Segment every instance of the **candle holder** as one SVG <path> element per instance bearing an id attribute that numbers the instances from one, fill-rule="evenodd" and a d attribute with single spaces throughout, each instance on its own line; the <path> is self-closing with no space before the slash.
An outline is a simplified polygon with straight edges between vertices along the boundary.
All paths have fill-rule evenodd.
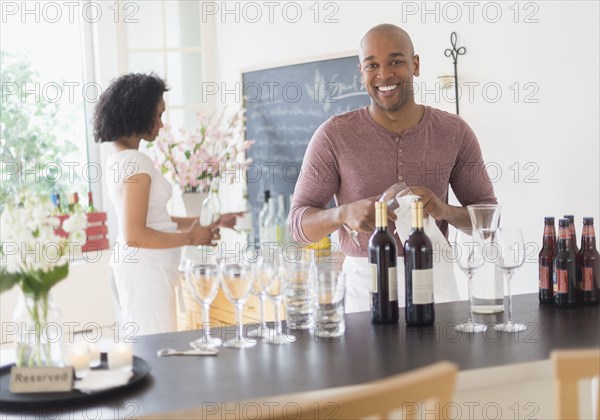
<path id="1" fill-rule="evenodd" d="M 456 32 L 452 32 L 450 37 L 452 48 L 445 49 L 444 55 L 447 57 L 453 57 L 454 75 L 455 101 L 456 109 L 456 114 L 459 115 L 459 102 L 458 81 L 457 64 L 459 55 L 466 55 L 466 47 L 457 47 L 457 36 Z"/>

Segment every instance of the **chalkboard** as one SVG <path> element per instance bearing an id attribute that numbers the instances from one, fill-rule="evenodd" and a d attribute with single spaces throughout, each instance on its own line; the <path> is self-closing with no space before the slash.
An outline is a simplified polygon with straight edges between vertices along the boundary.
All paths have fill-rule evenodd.
<path id="1" fill-rule="evenodd" d="M 348 56 L 242 73 L 244 98 L 246 110 L 246 138 L 255 140 L 255 144 L 248 150 L 248 156 L 252 161 L 247 174 L 249 199 L 252 207 L 255 224 L 258 219 L 258 214 L 264 203 L 264 191 L 269 190 L 272 196 L 285 195 L 287 208 L 289 209 L 288 196 L 293 193 L 307 146 L 315 130 L 330 117 L 368 105 L 370 100 L 360 80 L 357 56 Z"/>

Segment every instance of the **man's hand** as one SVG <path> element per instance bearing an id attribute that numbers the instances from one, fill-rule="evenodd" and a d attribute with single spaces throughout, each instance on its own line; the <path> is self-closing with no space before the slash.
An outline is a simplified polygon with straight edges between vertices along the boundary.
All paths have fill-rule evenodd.
<path id="1" fill-rule="evenodd" d="M 437 221 L 441 220 L 445 220 L 447 218 L 448 208 L 449 206 L 437 197 L 432 191 L 425 187 L 420 186 L 412 187 L 411 185 L 410 190 L 414 195 L 420 196 L 423 203 L 424 217 L 425 219 L 429 214 Z"/>
<path id="2" fill-rule="evenodd" d="M 346 204 L 343 207 L 342 215 L 344 223 L 352 229 L 356 231 L 371 232 L 375 229 L 375 208 L 374 204 L 380 196 L 375 196 L 369 198 Z"/>

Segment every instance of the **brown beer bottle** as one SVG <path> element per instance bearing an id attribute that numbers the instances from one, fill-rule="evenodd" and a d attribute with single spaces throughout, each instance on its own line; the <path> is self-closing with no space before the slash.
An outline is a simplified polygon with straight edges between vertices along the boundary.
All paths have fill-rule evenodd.
<path id="1" fill-rule="evenodd" d="M 574 215 L 564 215 L 564 218 L 569 220 L 570 227 L 569 227 L 572 240 L 572 247 L 576 255 L 579 253 L 579 248 L 577 244 L 576 231 L 575 223 L 575 219 Z"/>
<path id="2" fill-rule="evenodd" d="M 544 227 L 542 248 L 539 254 L 539 302 L 543 304 L 549 304 L 553 303 L 553 263 L 556 252 L 556 234 L 554 217 L 544 217 Z"/>
<path id="3" fill-rule="evenodd" d="M 581 249 L 578 255 L 578 259 L 580 263 L 578 271 L 578 291 L 581 290 L 581 302 L 586 305 L 596 305 L 600 303 L 600 255 L 596 247 L 594 226 L 592 217 L 585 217 L 583 220 L 582 245 Z M 579 288 L 580 283 L 582 289 Z"/>
<path id="4" fill-rule="evenodd" d="M 573 307 L 576 305 L 576 295 L 577 291 L 576 282 L 576 255 L 572 247 L 572 238 L 570 230 L 570 224 L 568 219 L 559 219 L 559 233 L 557 245 L 557 252 L 554 259 L 553 270 L 553 297 L 555 306 L 560 308 Z"/>

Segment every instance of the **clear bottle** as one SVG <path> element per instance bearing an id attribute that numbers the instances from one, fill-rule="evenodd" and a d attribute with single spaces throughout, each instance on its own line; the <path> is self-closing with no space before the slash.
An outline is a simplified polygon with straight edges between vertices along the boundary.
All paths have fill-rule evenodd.
<path id="1" fill-rule="evenodd" d="M 259 214 L 258 220 L 259 238 L 259 243 L 265 243 L 266 241 L 265 220 L 267 216 L 268 210 L 268 204 L 270 197 L 270 191 L 265 189 L 264 194 L 264 203 L 262 208 Z"/>
<path id="2" fill-rule="evenodd" d="M 408 325 L 417 326 L 426 326 L 433 325 L 435 318 L 433 280 L 433 249 L 431 241 L 425 233 L 423 227 L 423 203 L 419 200 L 412 202 L 412 230 L 404 244 L 405 282 L 405 320 Z"/>
<path id="3" fill-rule="evenodd" d="M 596 305 L 600 303 L 600 255 L 596 247 L 595 231 L 592 217 L 587 217 L 583 219 L 582 246 L 578 255 L 580 262 L 580 267 L 578 267 L 578 293 L 581 289 L 581 302 L 585 305 Z M 579 284 L 581 284 L 581 288 L 579 290 Z"/>
<path id="4" fill-rule="evenodd" d="M 208 226 L 216 222 L 220 218 L 221 212 L 221 208 L 220 201 L 218 195 L 218 190 L 220 181 L 219 177 L 215 177 L 211 182 L 209 194 L 204 200 L 202 204 L 200 218 L 200 226 Z"/>
<path id="5" fill-rule="evenodd" d="M 557 252 L 554 259 L 553 268 L 553 293 L 554 303 L 556 307 L 572 307 L 576 305 L 576 295 L 577 291 L 576 280 L 576 255 L 572 247 L 572 238 L 570 230 L 570 224 L 568 219 L 559 219 L 559 233 L 557 245 Z"/>
<path id="6" fill-rule="evenodd" d="M 255 242 L 253 224 L 252 208 L 250 202 L 248 193 L 246 185 L 244 186 L 243 195 L 243 207 L 240 211 L 244 214 L 241 216 L 236 218 L 236 222 L 235 229 L 243 236 L 245 244 L 249 244 Z"/>
<path id="7" fill-rule="evenodd" d="M 371 322 L 375 323 L 388 324 L 397 323 L 399 319 L 398 294 L 397 285 L 397 246 L 394 238 L 390 233 L 387 226 L 387 208 L 385 203 L 381 202 L 375 202 L 376 228 L 369 241 L 369 264 L 371 268 L 370 303 Z"/>
<path id="8" fill-rule="evenodd" d="M 286 228 L 285 205 L 285 196 L 281 194 L 277 198 L 277 213 L 275 218 L 276 232 L 276 241 L 282 246 L 287 243 L 285 234 Z"/>
<path id="9" fill-rule="evenodd" d="M 553 303 L 553 262 L 556 252 L 556 238 L 555 221 L 554 217 L 544 217 L 544 223 L 543 242 L 541 250 L 538 257 L 539 267 L 539 302 L 543 304 L 549 304 Z"/>
<path id="10" fill-rule="evenodd" d="M 289 208 L 285 216 L 285 231 L 286 243 L 290 243 L 294 241 L 291 234 L 290 223 L 290 216 L 291 208 L 292 204 L 293 194 L 289 194 Z"/>
<path id="11" fill-rule="evenodd" d="M 274 242 L 279 243 L 277 237 L 277 202 L 275 197 L 270 197 L 268 203 L 268 210 L 264 222 L 265 242 L 272 243 Z"/>

